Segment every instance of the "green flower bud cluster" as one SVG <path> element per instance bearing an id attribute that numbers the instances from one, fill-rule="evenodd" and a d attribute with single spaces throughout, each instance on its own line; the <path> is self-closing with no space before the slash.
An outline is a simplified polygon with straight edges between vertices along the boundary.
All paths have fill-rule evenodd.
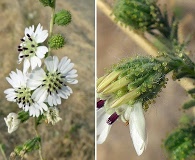
<path id="1" fill-rule="evenodd" d="M 65 40 L 63 36 L 59 34 L 55 34 L 57 35 L 53 35 L 49 38 L 48 42 L 48 46 L 49 44 L 50 48 L 55 49 L 59 49 L 63 47 L 65 43 Z"/>
<path id="2" fill-rule="evenodd" d="M 36 137 L 27 141 L 22 145 L 20 145 L 16 147 L 15 146 L 14 152 L 11 153 L 11 157 L 13 158 L 17 157 L 15 156 L 17 155 L 21 157 L 24 157 L 25 154 L 35 150 L 39 149 L 39 142 L 41 141 L 40 137 Z"/>
<path id="3" fill-rule="evenodd" d="M 43 5 L 44 6 L 48 6 L 52 8 L 56 7 L 55 6 L 55 0 L 39 0 Z"/>
<path id="4" fill-rule="evenodd" d="M 108 99 L 106 98 L 111 97 L 108 107 L 113 108 L 118 107 L 124 104 L 132 105 L 136 102 L 142 102 L 145 106 L 146 111 L 148 106 L 161 90 L 162 87 L 165 87 L 166 81 L 169 80 L 164 77 L 169 71 L 167 64 L 160 61 L 158 59 L 145 57 L 138 57 L 135 59 L 131 59 L 127 61 L 122 62 L 112 68 L 108 74 L 98 79 L 97 84 L 97 90 L 98 96 L 102 99 Z"/>
<path id="5" fill-rule="evenodd" d="M 193 125 L 187 125 L 186 127 L 180 128 L 175 131 L 170 135 L 169 136 L 164 143 L 165 147 L 169 154 L 170 159 L 173 160 L 179 160 L 194 159 L 195 157 L 195 137 L 195 126 Z"/>
<path id="6" fill-rule="evenodd" d="M 68 25 L 71 21 L 72 17 L 70 12 L 66 10 L 63 10 L 59 11 L 59 12 L 55 14 L 54 19 L 54 24 L 56 24 L 62 26 Z"/>
<path id="7" fill-rule="evenodd" d="M 130 26 L 134 29 L 140 30 L 144 31 L 153 29 L 163 25 L 160 21 L 161 19 L 161 13 L 154 0 L 116 0 L 116 2 L 113 9 L 113 14 L 115 15 L 116 19 L 116 21 L 119 21 L 125 24 L 126 25 Z"/>

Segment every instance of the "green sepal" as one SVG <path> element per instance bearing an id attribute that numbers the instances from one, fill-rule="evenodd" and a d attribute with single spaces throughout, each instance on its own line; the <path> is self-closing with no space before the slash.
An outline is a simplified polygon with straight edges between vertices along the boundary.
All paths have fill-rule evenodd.
<path id="1" fill-rule="evenodd" d="M 30 118 L 29 113 L 22 110 L 23 111 L 18 112 L 18 120 L 19 118 L 22 123 L 26 121 Z"/>
<path id="2" fill-rule="evenodd" d="M 40 125 L 45 118 L 45 116 L 43 114 L 41 115 L 37 118 L 36 117 L 36 121 L 35 119 L 36 126 Z"/>

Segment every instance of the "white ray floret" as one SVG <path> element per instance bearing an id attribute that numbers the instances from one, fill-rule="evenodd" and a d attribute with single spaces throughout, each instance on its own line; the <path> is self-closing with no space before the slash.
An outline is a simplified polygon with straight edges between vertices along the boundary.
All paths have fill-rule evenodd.
<path id="1" fill-rule="evenodd" d="M 6 89 L 4 92 L 8 101 L 16 102 L 18 105 L 20 109 L 21 107 L 24 111 L 29 112 L 29 115 L 35 117 L 35 116 L 37 117 L 45 111 L 47 111 L 48 108 L 46 104 L 42 102 L 38 102 L 34 99 L 32 97 L 32 91 L 30 87 L 27 84 L 28 77 L 22 71 L 18 70 L 15 71 L 17 72 L 13 72 L 13 70 L 10 74 L 10 77 L 6 77 L 7 81 L 11 84 L 13 88 Z"/>
<path id="2" fill-rule="evenodd" d="M 36 68 L 38 65 L 40 68 L 41 64 L 41 59 L 45 57 L 45 55 L 48 51 L 48 48 L 45 46 L 40 46 L 39 44 L 44 42 L 48 36 L 48 32 L 47 30 L 43 30 L 43 28 L 40 23 L 38 25 L 35 31 L 34 29 L 34 25 L 28 28 L 25 28 L 25 36 L 21 39 L 22 43 L 18 46 L 18 51 L 20 52 L 18 58 L 18 62 L 21 63 L 21 62 L 24 58 L 24 62 L 23 71 L 26 72 L 27 72 L 30 66 L 32 70 Z"/>
<path id="3" fill-rule="evenodd" d="M 33 93 L 32 97 L 37 101 L 40 102 L 46 101 L 51 106 L 61 104 L 61 98 L 66 99 L 69 97 L 72 92 L 72 89 L 66 84 L 74 84 L 78 83 L 78 80 L 74 79 L 78 76 L 77 74 L 77 70 L 73 68 L 74 64 L 70 62 L 72 61 L 66 57 L 62 58 L 60 62 L 56 56 L 50 57 L 52 56 L 45 58 L 45 64 L 47 69 L 46 73 L 42 68 L 37 67 L 35 70 L 33 70 L 29 77 L 28 85 L 33 89 L 36 89 Z"/>

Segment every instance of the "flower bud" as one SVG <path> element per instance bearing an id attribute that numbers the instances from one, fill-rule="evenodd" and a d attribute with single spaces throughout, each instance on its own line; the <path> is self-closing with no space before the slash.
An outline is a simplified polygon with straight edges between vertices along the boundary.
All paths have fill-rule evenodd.
<path id="1" fill-rule="evenodd" d="M 62 26 L 68 25 L 71 21 L 71 13 L 69 11 L 65 10 L 63 10 L 59 11 L 59 12 L 55 14 L 54 19 L 54 24 L 56 24 Z"/>
<path id="2" fill-rule="evenodd" d="M 57 35 L 52 35 L 52 38 L 51 36 L 48 42 L 49 46 L 53 49 L 59 49 L 63 47 L 65 43 L 65 40 L 63 36 L 59 34 L 55 34 Z"/>
<path id="3" fill-rule="evenodd" d="M 43 5 L 44 6 L 51 6 L 49 7 L 54 8 L 55 4 L 55 0 L 39 0 Z"/>
<path id="4" fill-rule="evenodd" d="M 161 13 L 154 0 L 133 0 L 135 1 L 129 0 L 116 0 L 116 2 L 114 6 L 113 13 L 115 16 L 117 21 L 119 21 L 125 24 L 126 25 L 130 26 L 134 29 L 140 30 L 144 31 L 152 29 L 163 24 L 160 23 L 160 17 Z"/>
<path id="5" fill-rule="evenodd" d="M 117 108 L 125 104 L 132 105 L 136 102 L 141 102 L 146 105 L 151 102 L 152 99 L 156 97 L 159 92 L 160 92 L 162 87 L 165 86 L 166 82 L 165 76 L 169 71 L 165 65 L 160 60 L 152 58 L 144 57 L 138 57 L 138 58 L 125 61 L 125 62 L 120 63 L 111 69 L 109 73 L 102 77 L 98 80 L 97 87 L 97 92 L 100 99 L 106 100 L 105 105 L 106 111 L 111 113 L 115 112 Z"/>
<path id="6" fill-rule="evenodd" d="M 8 133 L 11 133 L 17 130 L 19 126 L 20 122 L 21 123 L 20 119 L 18 119 L 18 114 L 14 113 L 9 113 L 9 114 L 6 119 L 5 117 L 4 119 L 8 128 Z"/>

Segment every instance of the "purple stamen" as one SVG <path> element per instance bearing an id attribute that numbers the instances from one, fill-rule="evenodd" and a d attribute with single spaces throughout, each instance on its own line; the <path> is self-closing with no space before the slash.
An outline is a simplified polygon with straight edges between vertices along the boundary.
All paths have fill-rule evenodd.
<path id="1" fill-rule="evenodd" d="M 103 107 L 105 102 L 105 100 L 99 100 L 97 103 L 97 108 L 99 109 Z"/>
<path id="2" fill-rule="evenodd" d="M 118 119 L 119 115 L 118 116 L 116 112 L 115 112 L 108 118 L 107 123 L 109 125 L 113 124 L 117 119 Z"/>

